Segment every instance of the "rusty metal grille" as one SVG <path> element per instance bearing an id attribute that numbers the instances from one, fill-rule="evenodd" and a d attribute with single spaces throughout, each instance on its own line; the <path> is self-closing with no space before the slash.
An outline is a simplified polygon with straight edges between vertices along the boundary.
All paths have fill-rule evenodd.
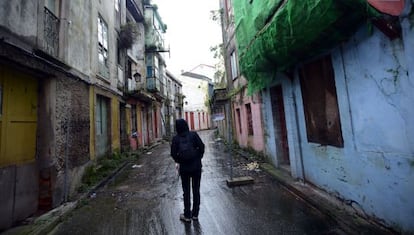
<path id="1" fill-rule="evenodd" d="M 58 56 L 59 36 L 59 28 L 60 22 L 59 18 L 54 15 L 50 10 L 45 7 L 44 10 L 44 48 L 48 54 L 55 56 Z"/>

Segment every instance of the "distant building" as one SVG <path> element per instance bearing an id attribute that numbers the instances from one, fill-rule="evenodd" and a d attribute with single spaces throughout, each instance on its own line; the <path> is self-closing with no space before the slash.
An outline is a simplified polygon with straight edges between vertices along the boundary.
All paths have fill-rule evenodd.
<path id="1" fill-rule="evenodd" d="M 165 103 L 164 101 L 165 106 L 164 111 L 164 119 L 166 132 L 165 135 L 167 139 L 171 138 L 175 132 L 175 121 L 180 118 L 183 118 L 183 101 L 184 97 L 182 91 L 182 85 L 180 81 L 171 73 L 167 70 L 166 75 L 167 82 L 166 85 L 167 98 Z"/>
<path id="2" fill-rule="evenodd" d="M 180 75 L 179 79 L 182 84 L 183 88 L 182 89 L 184 97 L 184 117 L 188 122 L 189 126 L 191 130 L 198 130 L 209 129 L 211 126 L 210 103 L 213 89 L 213 85 L 211 79 L 205 75 L 191 72 L 185 72 Z"/>

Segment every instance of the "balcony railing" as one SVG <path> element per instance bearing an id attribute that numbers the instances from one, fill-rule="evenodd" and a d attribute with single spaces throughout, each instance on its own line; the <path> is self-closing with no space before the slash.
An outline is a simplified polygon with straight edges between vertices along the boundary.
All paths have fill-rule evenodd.
<path id="1" fill-rule="evenodd" d="M 53 56 L 58 56 L 59 36 L 59 28 L 60 22 L 59 18 L 54 15 L 50 10 L 45 7 L 44 10 L 44 48 L 48 54 L 52 55 Z"/>

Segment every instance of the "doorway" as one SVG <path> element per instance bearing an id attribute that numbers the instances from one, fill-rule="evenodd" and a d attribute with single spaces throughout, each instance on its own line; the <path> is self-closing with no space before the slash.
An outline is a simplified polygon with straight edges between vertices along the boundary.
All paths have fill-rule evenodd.
<path id="1" fill-rule="evenodd" d="M 282 85 L 277 85 L 270 89 L 272 109 L 275 137 L 276 150 L 277 160 L 279 167 L 286 168 L 284 169 L 290 170 L 289 148 L 288 144 L 287 135 L 287 130 L 286 126 L 284 105 Z"/>
<path id="2" fill-rule="evenodd" d="M 97 156 L 102 156 L 106 154 L 111 151 L 110 144 L 110 129 L 109 125 L 110 121 L 109 114 L 109 98 L 99 95 L 97 95 L 96 104 L 96 150 Z"/>

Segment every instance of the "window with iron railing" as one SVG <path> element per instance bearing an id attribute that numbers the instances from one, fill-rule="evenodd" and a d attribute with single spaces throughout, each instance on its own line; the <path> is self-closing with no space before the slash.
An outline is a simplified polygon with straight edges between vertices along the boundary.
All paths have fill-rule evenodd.
<path id="1" fill-rule="evenodd" d="M 58 56 L 59 34 L 59 28 L 60 22 L 59 18 L 55 15 L 54 15 L 52 11 L 45 7 L 44 10 L 44 48 L 48 54 L 49 54 L 53 56 Z"/>

